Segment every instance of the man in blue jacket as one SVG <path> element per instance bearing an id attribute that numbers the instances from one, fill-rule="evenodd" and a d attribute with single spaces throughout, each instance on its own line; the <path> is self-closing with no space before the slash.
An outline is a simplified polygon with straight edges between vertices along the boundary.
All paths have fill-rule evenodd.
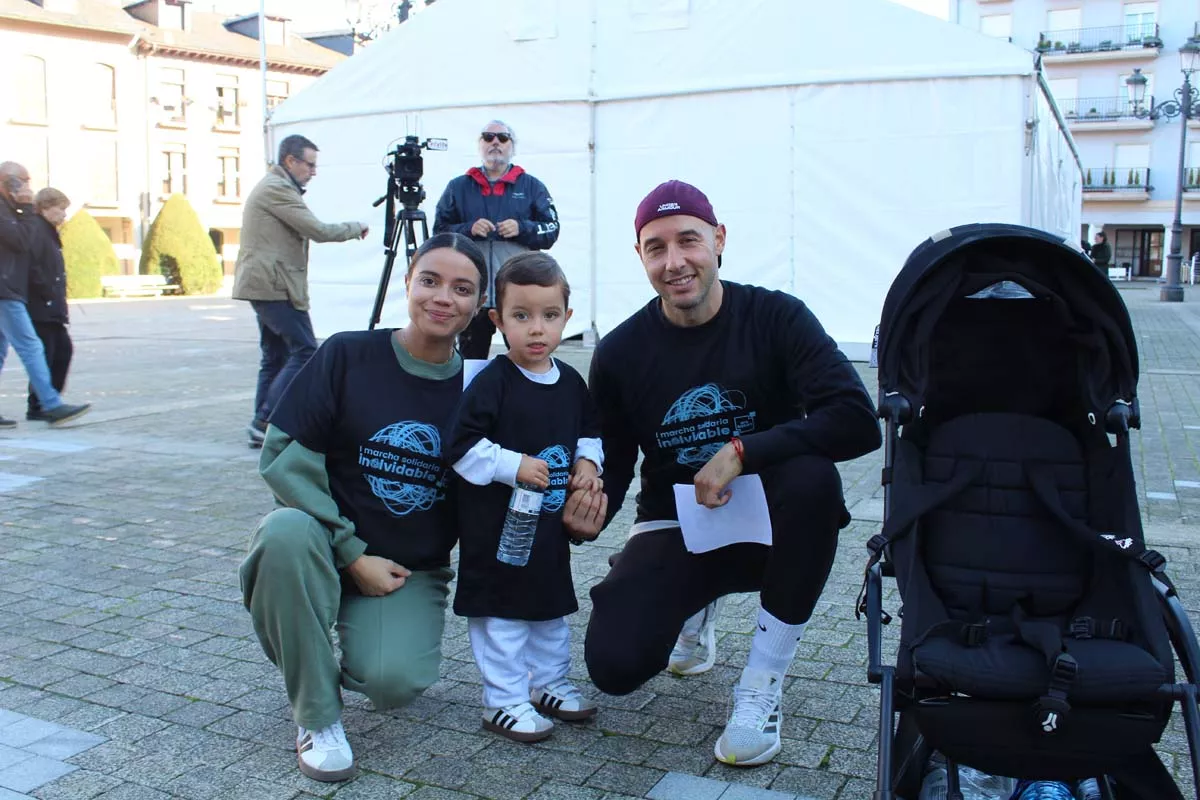
<path id="1" fill-rule="evenodd" d="M 494 281 L 496 273 L 508 258 L 525 251 L 550 249 L 559 236 L 559 223 L 553 201 L 543 183 L 512 162 L 516 141 L 515 132 L 505 123 L 494 119 L 485 126 L 479 138 L 481 165 L 450 181 L 437 205 L 433 233 L 455 232 L 472 237 L 484 252 L 489 270 L 485 305 L 459 338 L 459 349 L 464 358 L 487 358 L 492 337 L 496 329 L 487 312 L 494 304 Z"/>

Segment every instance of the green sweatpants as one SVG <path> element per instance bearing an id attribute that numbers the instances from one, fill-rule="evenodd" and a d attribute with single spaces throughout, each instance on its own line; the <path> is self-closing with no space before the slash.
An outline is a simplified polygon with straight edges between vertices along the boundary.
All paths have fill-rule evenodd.
<path id="1" fill-rule="evenodd" d="M 266 516 L 254 531 L 249 553 L 238 571 L 245 604 L 252 616 L 254 629 L 267 657 L 281 669 L 296 724 L 311 729 L 325 728 L 339 718 L 343 707 L 339 685 L 366 695 L 379 710 L 409 704 L 439 677 L 444 616 L 452 573 L 448 568 L 413 572 L 401 589 L 380 598 L 343 593 L 327 528 L 301 510 L 280 507 Z M 339 666 L 330 633 L 336 622 L 343 655 Z"/>

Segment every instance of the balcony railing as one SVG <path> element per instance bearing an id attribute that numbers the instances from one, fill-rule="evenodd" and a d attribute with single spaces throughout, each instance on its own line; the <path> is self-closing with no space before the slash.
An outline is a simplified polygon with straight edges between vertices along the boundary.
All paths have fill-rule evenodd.
<path id="1" fill-rule="evenodd" d="M 1153 23 L 1045 31 L 1039 33 L 1038 51 L 1047 55 L 1065 55 L 1069 54 L 1127 50 L 1145 48 L 1160 48 L 1164 45 L 1159 35 L 1159 26 Z"/>
<path id="2" fill-rule="evenodd" d="M 1120 120 L 1137 119 L 1134 107 L 1127 97 L 1115 96 L 1111 97 L 1066 98 L 1056 101 L 1065 117 L 1071 122 L 1108 122 Z M 1143 105 L 1153 107 L 1153 98 L 1149 98 Z"/>
<path id="3" fill-rule="evenodd" d="M 1149 182 L 1150 169 L 1144 168 L 1106 167 L 1091 167 L 1084 170 L 1083 192 L 1149 192 L 1152 188 Z"/>

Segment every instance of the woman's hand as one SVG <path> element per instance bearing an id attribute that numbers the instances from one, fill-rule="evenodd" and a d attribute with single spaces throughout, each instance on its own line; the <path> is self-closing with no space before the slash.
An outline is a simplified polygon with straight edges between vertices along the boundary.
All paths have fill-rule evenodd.
<path id="1" fill-rule="evenodd" d="M 362 555 L 345 568 L 362 594 L 373 597 L 384 596 L 404 586 L 406 579 L 412 573 L 408 569 L 388 559 L 376 556 Z"/>

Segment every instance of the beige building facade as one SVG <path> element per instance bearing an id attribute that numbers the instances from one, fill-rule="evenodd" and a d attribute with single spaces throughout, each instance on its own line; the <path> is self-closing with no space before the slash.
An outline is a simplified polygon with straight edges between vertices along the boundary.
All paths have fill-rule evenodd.
<path id="1" fill-rule="evenodd" d="M 243 199 L 273 159 L 264 136 L 264 113 L 317 78 L 346 57 L 293 34 L 286 19 L 268 16 L 266 93 L 260 69 L 257 15 L 231 18 L 221 14 L 198 12 L 180 0 L 147 0 L 135 3 L 99 0 L 0 0 L 0 109 L 0 160 L 17 160 L 29 167 L 35 188 L 52 185 L 66 192 L 77 208 L 86 208 L 108 233 L 127 272 L 136 272 L 142 240 L 163 202 L 172 192 L 185 194 L 209 232 L 229 274 L 236 260 Z"/>

